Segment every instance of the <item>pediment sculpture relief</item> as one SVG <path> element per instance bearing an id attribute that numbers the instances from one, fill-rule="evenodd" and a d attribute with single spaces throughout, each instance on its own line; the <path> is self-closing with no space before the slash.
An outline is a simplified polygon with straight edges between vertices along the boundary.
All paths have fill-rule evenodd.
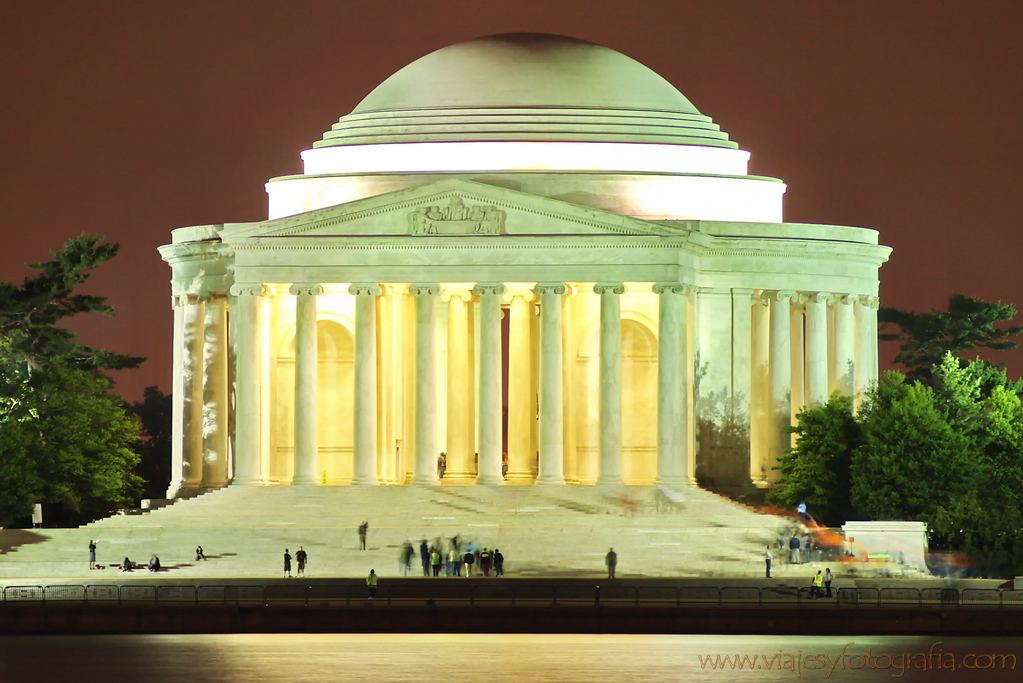
<path id="1" fill-rule="evenodd" d="M 447 206 L 424 206 L 418 208 L 410 214 L 410 235 L 497 235 L 505 233 L 505 212 L 495 207 L 482 205 L 472 206 L 465 205 L 460 197 L 451 197 Z"/>

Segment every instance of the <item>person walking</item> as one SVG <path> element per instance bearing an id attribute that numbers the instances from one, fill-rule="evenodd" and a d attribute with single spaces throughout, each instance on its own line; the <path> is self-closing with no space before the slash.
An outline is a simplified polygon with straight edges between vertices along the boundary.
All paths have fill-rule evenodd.
<path id="1" fill-rule="evenodd" d="M 371 569 L 370 573 L 366 579 L 366 583 L 368 587 L 369 595 L 369 599 L 375 599 L 378 579 L 374 569 Z"/>
<path id="2" fill-rule="evenodd" d="M 364 521 L 363 523 L 359 525 L 358 530 L 360 545 L 361 550 L 365 551 L 367 548 L 366 543 L 367 539 L 368 527 L 369 526 L 368 521 Z"/>
<path id="3" fill-rule="evenodd" d="M 466 577 L 472 577 L 472 571 L 475 560 L 474 554 L 470 551 L 465 553 L 463 557 L 463 562 L 465 567 L 466 573 Z"/>
<path id="4" fill-rule="evenodd" d="M 399 558 L 399 569 L 403 575 L 407 576 L 409 572 L 411 564 L 411 560 L 414 554 L 414 549 L 409 541 L 405 541 L 402 548 Z"/>
<path id="5" fill-rule="evenodd" d="M 295 556 L 297 564 L 297 577 L 305 577 L 305 568 L 308 556 L 301 545 Z"/>
<path id="6" fill-rule="evenodd" d="M 494 568 L 495 572 L 495 576 L 499 577 L 504 574 L 503 566 L 504 560 L 504 556 L 500 553 L 499 549 L 495 549 L 493 557 Z"/>
<path id="7" fill-rule="evenodd" d="M 608 579 L 615 579 L 617 560 L 617 555 L 612 546 L 605 557 L 605 563 L 607 567 L 608 575 Z"/>
<path id="8" fill-rule="evenodd" d="M 88 549 L 89 547 L 89 570 L 95 569 L 96 557 L 96 541 L 91 539 L 90 538 Z"/>
<path id="9" fill-rule="evenodd" d="M 823 597 L 821 590 L 824 580 L 821 570 L 818 570 L 814 577 L 813 577 L 811 589 L 809 595 L 811 599 Z"/>
<path id="10" fill-rule="evenodd" d="M 764 555 L 766 564 L 766 578 L 771 579 L 771 568 L 773 557 L 769 544 L 766 548 Z"/>
<path id="11" fill-rule="evenodd" d="M 426 541 L 424 538 L 421 542 L 419 549 L 424 576 L 430 577 L 430 551 Z"/>
<path id="12" fill-rule="evenodd" d="M 286 549 L 284 555 L 284 577 L 289 578 L 291 577 L 291 567 L 292 557 L 288 549 Z"/>
<path id="13" fill-rule="evenodd" d="M 834 579 L 834 576 L 830 569 L 831 568 L 826 568 L 824 576 L 824 584 L 826 589 L 826 593 L 825 597 L 833 597 L 831 587 L 831 585 Z"/>

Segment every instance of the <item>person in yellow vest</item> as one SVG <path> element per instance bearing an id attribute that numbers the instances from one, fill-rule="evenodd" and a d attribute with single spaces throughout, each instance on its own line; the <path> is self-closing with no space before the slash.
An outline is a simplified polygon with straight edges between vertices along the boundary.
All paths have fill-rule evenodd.
<path id="1" fill-rule="evenodd" d="M 369 598 L 373 600 L 376 596 L 376 590 L 378 579 L 374 569 L 371 569 L 370 573 L 366 580 L 367 585 L 369 590 Z"/>
<path id="2" fill-rule="evenodd" d="M 823 597 L 821 590 L 824 582 L 824 578 L 821 570 L 817 570 L 819 571 L 814 575 L 811 588 L 809 595 L 810 598 L 819 598 Z"/>

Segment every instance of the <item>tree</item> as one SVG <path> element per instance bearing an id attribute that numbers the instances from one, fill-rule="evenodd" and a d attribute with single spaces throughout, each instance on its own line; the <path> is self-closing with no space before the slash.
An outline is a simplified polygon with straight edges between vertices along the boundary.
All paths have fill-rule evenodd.
<path id="1" fill-rule="evenodd" d="M 851 501 L 857 512 L 870 519 L 934 521 L 938 508 L 947 508 L 951 500 L 977 488 L 976 468 L 971 460 L 971 439 L 951 427 L 938 404 L 933 390 L 919 381 L 911 383 L 900 373 L 890 371 L 885 373 L 873 391 L 869 392 L 860 415 L 865 441 L 853 454 L 851 469 Z"/>
<path id="2" fill-rule="evenodd" d="M 109 392 L 112 381 L 102 374 L 104 370 L 136 367 L 144 360 L 78 344 L 76 334 L 58 325 L 70 316 L 91 311 L 111 315 L 112 309 L 101 296 L 75 294 L 75 288 L 88 279 L 88 272 L 116 255 L 117 244 L 102 244 L 102 236 L 83 235 L 67 241 L 51 261 L 30 265 L 40 273 L 26 278 L 20 287 L 10 281 L 0 282 L 0 525 L 29 516 L 33 503 L 42 502 L 50 509 L 45 518 L 66 523 L 84 522 L 131 502 L 138 492 L 140 480 L 133 472 L 139 458 L 131 449 L 138 440 L 139 422 L 125 412 L 121 398 Z"/>
<path id="3" fill-rule="evenodd" d="M 903 311 L 882 305 L 877 316 L 883 331 L 887 325 L 897 326 L 900 332 L 879 334 L 879 339 L 886 341 L 901 341 L 900 350 L 894 361 L 907 367 L 907 377 L 911 380 L 919 380 L 928 385 L 933 383 L 932 367 L 941 363 L 946 353 L 956 355 L 981 348 L 996 350 L 1011 350 L 1019 347 L 1019 342 L 1011 338 L 1023 334 L 1023 326 L 998 327 L 999 323 L 1009 322 L 1017 315 L 1017 309 L 1012 305 L 1001 302 L 989 303 L 957 293 L 950 297 L 947 311 L 932 310 L 919 313 Z"/>
<path id="4" fill-rule="evenodd" d="M 134 403 L 128 410 L 139 418 L 142 427 L 141 440 L 135 447 L 140 459 L 136 472 L 144 481 L 143 497 L 152 498 L 163 498 L 166 494 L 171 476 L 172 440 L 172 396 L 163 394 L 156 386 L 145 387 L 143 401 Z"/>
<path id="5" fill-rule="evenodd" d="M 30 514 L 35 501 L 48 504 L 47 518 L 65 525 L 89 521 L 115 508 L 130 505 L 138 495 L 142 481 L 133 471 L 139 459 L 132 447 L 139 441 L 139 421 L 124 411 L 120 397 L 107 392 L 110 381 L 89 371 L 60 364 L 51 364 L 32 382 L 21 383 L 21 395 L 4 411 L 0 427 L 0 491 L 7 493 L 0 501 L 0 523 L 6 524 Z"/>
<path id="6" fill-rule="evenodd" d="M 119 244 L 101 244 L 104 236 L 83 234 L 76 238 L 68 239 L 60 252 L 50 252 L 54 260 L 28 265 L 40 273 L 25 279 L 20 287 L 9 281 L 0 282 L 0 339 L 5 342 L 2 348 L 8 356 L 8 365 L 13 358 L 21 359 L 30 371 L 38 372 L 55 361 L 93 371 L 139 367 L 144 358 L 117 354 L 79 344 L 75 333 L 58 326 L 64 319 L 82 313 L 91 312 L 112 315 L 113 310 L 104 297 L 74 293 L 75 288 L 89 278 L 88 272 L 116 256 Z"/>
<path id="7" fill-rule="evenodd" d="M 849 485 L 852 454 L 863 441 L 862 429 L 853 416 L 853 399 L 836 392 L 825 405 L 815 408 L 805 407 L 797 414 L 797 424 L 788 429 L 797 436 L 795 447 L 779 458 L 778 468 L 782 475 L 777 488 L 769 493 L 769 502 L 784 508 L 793 508 L 800 502 L 805 502 L 813 516 L 828 526 L 838 526 L 852 516 Z"/>

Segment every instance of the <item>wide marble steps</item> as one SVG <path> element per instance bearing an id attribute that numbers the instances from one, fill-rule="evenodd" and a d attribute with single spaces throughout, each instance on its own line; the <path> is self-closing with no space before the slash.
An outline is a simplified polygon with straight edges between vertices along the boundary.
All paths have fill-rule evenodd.
<path id="1" fill-rule="evenodd" d="M 790 524 L 787 520 L 759 513 L 701 489 L 687 489 L 682 503 L 668 502 L 656 487 L 531 486 L 331 487 L 309 486 L 231 486 L 143 514 L 115 516 L 77 529 L 45 530 L 46 542 L 22 546 L 0 558 L 0 577 L 112 576 L 112 570 L 87 571 L 88 540 L 97 538 L 99 564 L 110 565 L 127 557 L 143 563 L 155 552 L 169 571 L 163 577 L 279 577 L 285 548 L 294 554 L 300 545 L 310 554 L 309 576 L 361 576 L 373 568 L 382 576 L 399 575 L 398 554 L 403 540 L 445 543 L 458 533 L 464 541 L 503 551 L 509 576 L 600 576 L 606 551 L 613 546 L 619 555 L 620 576 L 763 576 L 763 547 L 779 538 Z M 368 550 L 359 551 L 357 526 L 365 520 L 370 524 Z M 200 543 L 211 560 L 196 563 L 193 550 Z M 787 572 L 779 557 L 774 572 Z M 790 571 L 807 573 L 804 565 Z"/>

